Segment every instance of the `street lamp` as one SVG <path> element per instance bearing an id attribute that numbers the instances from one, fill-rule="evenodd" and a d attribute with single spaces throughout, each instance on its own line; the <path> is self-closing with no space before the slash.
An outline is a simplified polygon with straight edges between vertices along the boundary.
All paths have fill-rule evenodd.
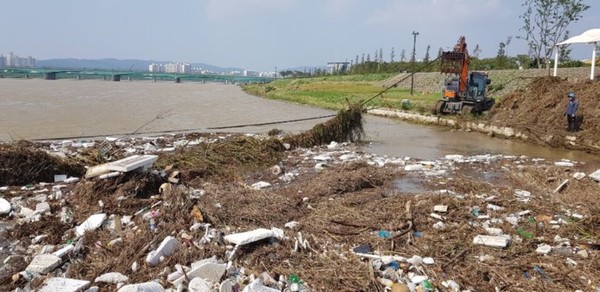
<path id="1" fill-rule="evenodd" d="M 415 66 L 416 48 L 416 39 L 419 34 L 418 32 L 413 31 L 412 34 L 414 39 L 413 44 L 412 64 L 411 86 L 410 94 L 413 95 L 414 82 Z"/>

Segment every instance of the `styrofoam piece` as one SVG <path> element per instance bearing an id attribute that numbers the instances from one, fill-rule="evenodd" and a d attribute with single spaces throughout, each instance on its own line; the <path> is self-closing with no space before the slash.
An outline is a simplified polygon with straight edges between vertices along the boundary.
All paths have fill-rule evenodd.
<path id="1" fill-rule="evenodd" d="M 103 213 L 99 213 L 101 214 L 96 214 L 92 215 L 89 217 L 82 223 L 78 226 L 77 227 L 75 231 L 76 235 L 81 236 L 87 231 L 92 230 L 94 230 L 100 227 L 104 221 L 106 219 L 107 215 Z"/>
<path id="2" fill-rule="evenodd" d="M 536 253 L 545 255 L 549 254 L 552 250 L 552 248 L 551 246 L 546 244 L 543 244 L 537 247 L 539 248 L 536 249 Z"/>
<path id="3" fill-rule="evenodd" d="M 271 237 L 274 235 L 272 230 L 261 228 L 259 228 L 254 230 L 245 232 L 226 235 L 224 238 L 225 241 L 238 245 L 242 245 L 258 241 L 267 238 Z"/>
<path id="4" fill-rule="evenodd" d="M 242 291 L 243 292 L 278 292 L 281 290 L 272 288 L 263 285 L 260 279 L 256 278 L 258 279 L 255 279 L 246 286 Z"/>
<path id="5" fill-rule="evenodd" d="M 203 265 L 207 263 L 218 263 L 218 261 L 216 256 L 211 256 L 213 257 L 203 259 L 192 263 L 191 266 L 192 269 L 196 268 Z"/>
<path id="6" fill-rule="evenodd" d="M 574 166 L 574 162 L 573 164 L 572 162 L 563 160 L 564 161 L 558 161 L 554 163 L 557 166 L 570 167 Z"/>
<path id="7" fill-rule="evenodd" d="M 598 182 L 600 182 L 600 169 L 599 169 L 594 172 L 590 174 L 589 173 L 589 177 Z"/>
<path id="8" fill-rule="evenodd" d="M 54 255 L 61 258 L 67 255 L 72 251 L 74 250 L 74 245 L 70 244 L 69 244 L 64 247 L 54 252 L 53 255 Z"/>
<path id="9" fill-rule="evenodd" d="M 421 171 L 425 169 L 425 167 L 423 165 L 419 164 L 408 164 L 410 165 L 406 165 L 404 168 L 405 171 Z"/>
<path id="10" fill-rule="evenodd" d="M 79 182 L 80 179 L 76 177 L 70 177 L 62 181 L 65 183 L 75 183 Z"/>
<path id="11" fill-rule="evenodd" d="M 485 228 L 486 232 L 490 235 L 495 236 L 499 236 L 503 234 L 503 230 L 499 228 L 494 228 L 488 227 L 490 228 Z"/>
<path id="12" fill-rule="evenodd" d="M 74 279 L 58 277 L 55 277 L 46 279 L 41 289 L 36 291 L 43 292 L 76 292 L 83 291 L 90 285 L 90 281 Z"/>
<path id="13" fill-rule="evenodd" d="M 424 275 L 416 275 L 411 278 L 410 279 L 412 283 L 417 284 L 418 284 L 426 280 L 428 280 L 428 276 Z"/>
<path id="14" fill-rule="evenodd" d="M 210 263 L 210 262 L 194 268 L 187 273 L 187 278 L 191 280 L 192 279 L 198 277 L 208 280 L 217 284 L 221 278 L 226 271 L 226 265 L 224 264 Z M 180 284 L 184 282 L 186 277 L 180 277 L 180 278 L 172 282 L 174 286 L 178 286 Z"/>
<path id="15" fill-rule="evenodd" d="M 448 211 L 448 205 L 435 205 L 434 208 L 434 212 L 445 213 Z"/>
<path id="16" fill-rule="evenodd" d="M 48 212 L 52 209 L 51 208 L 48 202 L 43 202 L 36 204 L 36 208 L 35 212 L 41 214 L 47 212 Z"/>
<path id="17" fill-rule="evenodd" d="M 473 238 L 473 244 L 483 245 L 502 248 L 506 247 L 509 243 L 509 239 L 507 237 L 503 236 L 492 236 L 482 235 L 478 235 Z"/>
<path id="18" fill-rule="evenodd" d="M 213 291 L 211 286 L 207 281 L 200 277 L 195 277 L 197 278 L 192 279 L 188 285 L 188 291 L 191 292 L 211 292 Z"/>
<path id="19" fill-rule="evenodd" d="M 165 290 L 159 283 L 155 282 L 146 282 L 142 283 L 125 285 L 118 290 L 118 292 L 164 292 Z"/>
<path id="20" fill-rule="evenodd" d="M 271 187 L 271 184 L 267 182 L 261 181 L 252 184 L 252 188 L 256 190 L 258 190 L 266 188 Z"/>
<path id="21" fill-rule="evenodd" d="M 158 159 L 158 155 L 133 155 L 126 158 L 120 160 L 99 165 L 88 168 L 86 174 L 86 178 L 90 178 L 102 175 L 107 173 L 114 172 L 127 172 L 141 168 L 146 169 L 150 167 Z"/>
<path id="22" fill-rule="evenodd" d="M 9 202 L 5 199 L 4 198 L 0 198 L 0 214 L 9 214 L 12 209 L 10 202 Z"/>
<path id="23" fill-rule="evenodd" d="M 220 284 L 219 288 L 219 292 L 233 292 L 233 286 L 230 279 L 226 279 Z"/>
<path id="24" fill-rule="evenodd" d="M 149 253 L 146 258 L 146 262 L 153 266 L 157 265 L 160 261 L 160 257 L 165 256 L 169 256 L 173 254 L 180 246 L 180 244 L 177 239 L 171 236 L 167 236 L 161 243 L 157 249 Z"/>
<path id="25" fill-rule="evenodd" d="M 62 261 L 61 257 L 51 254 L 40 254 L 33 258 L 33 259 L 30 263 L 26 269 L 27 272 L 43 274 L 47 274 L 59 266 Z"/>
<path id="26" fill-rule="evenodd" d="M 126 282 L 130 279 L 128 277 L 118 272 L 110 272 L 102 275 L 98 277 L 93 281 L 96 283 L 100 282 L 103 283 L 110 283 L 114 284 Z"/>

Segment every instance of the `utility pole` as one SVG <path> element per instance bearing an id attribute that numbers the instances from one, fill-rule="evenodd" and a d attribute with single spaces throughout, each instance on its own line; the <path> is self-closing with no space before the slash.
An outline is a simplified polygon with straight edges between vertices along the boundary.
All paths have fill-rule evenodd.
<path id="1" fill-rule="evenodd" d="M 416 48 L 416 39 L 418 34 L 419 36 L 419 33 L 415 31 L 413 31 L 412 34 L 414 39 L 413 44 L 412 64 L 411 86 L 410 94 L 413 95 L 414 81 L 415 68 Z"/>

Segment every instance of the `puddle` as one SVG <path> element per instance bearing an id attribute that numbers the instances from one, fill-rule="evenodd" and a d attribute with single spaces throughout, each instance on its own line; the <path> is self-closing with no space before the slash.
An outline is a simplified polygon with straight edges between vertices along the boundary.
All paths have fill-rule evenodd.
<path id="1" fill-rule="evenodd" d="M 468 169 L 463 172 L 465 176 L 467 176 L 471 178 L 479 181 L 483 181 L 491 183 L 496 183 L 500 181 L 503 177 L 503 176 L 502 172 L 496 171 L 484 171 L 480 169 Z"/>
<path id="2" fill-rule="evenodd" d="M 402 193 L 414 194 L 423 193 L 428 191 L 423 184 L 426 180 L 424 178 L 404 176 L 396 179 L 393 182 L 395 188 L 397 192 Z"/>

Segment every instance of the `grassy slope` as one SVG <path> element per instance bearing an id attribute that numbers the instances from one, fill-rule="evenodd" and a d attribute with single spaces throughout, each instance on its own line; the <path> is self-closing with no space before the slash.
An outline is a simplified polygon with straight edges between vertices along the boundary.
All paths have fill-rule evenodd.
<path id="1" fill-rule="evenodd" d="M 283 100 L 331 109 L 341 109 L 347 106 L 347 100 L 351 103 L 367 100 L 384 90 L 379 83 L 393 75 L 387 74 L 373 74 L 371 75 L 333 76 L 296 79 L 280 79 L 267 84 L 255 84 L 245 85 L 243 88 L 247 93 L 273 99 Z M 416 92 L 411 96 L 409 90 L 404 89 L 392 88 L 382 95 L 371 100 L 366 106 L 374 107 L 401 108 L 401 101 L 408 98 L 413 105 L 413 109 L 420 112 L 429 112 L 435 102 L 440 98 L 440 94 L 423 94 Z"/>

